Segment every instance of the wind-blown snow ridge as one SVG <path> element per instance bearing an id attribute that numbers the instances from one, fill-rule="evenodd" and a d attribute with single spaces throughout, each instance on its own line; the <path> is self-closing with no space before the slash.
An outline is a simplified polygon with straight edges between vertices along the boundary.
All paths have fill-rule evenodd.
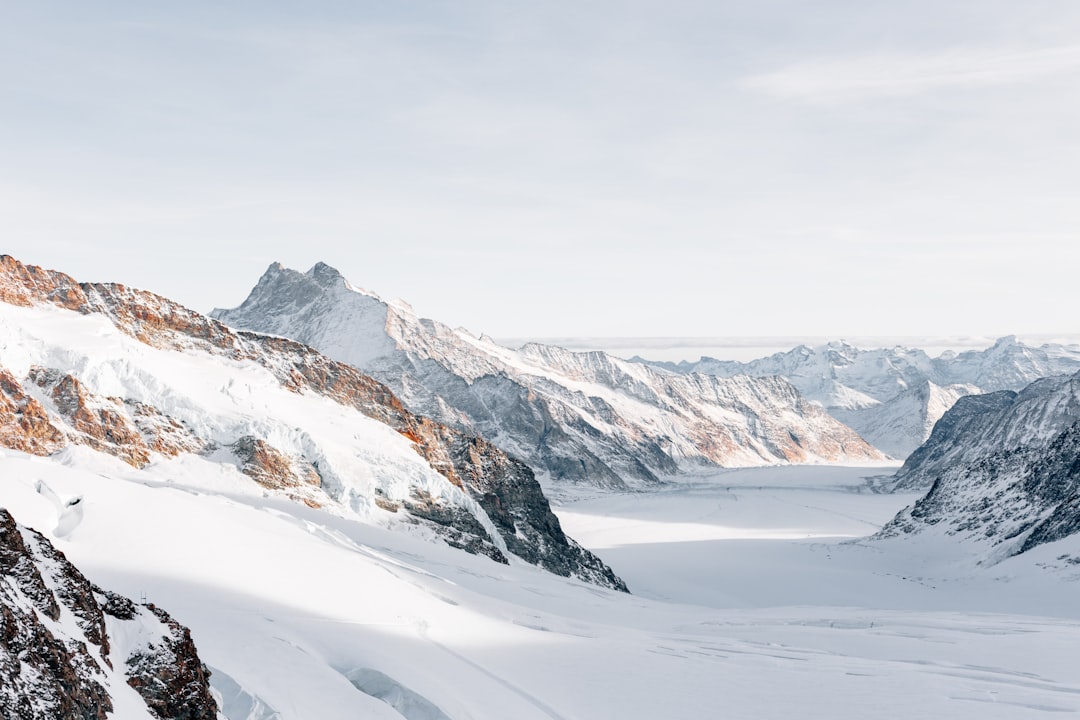
<path id="1" fill-rule="evenodd" d="M 610 487 L 643 486 L 692 465 L 758 465 L 781 463 L 878 461 L 884 458 L 852 431 L 803 399 L 788 381 L 777 378 L 719 378 L 702 374 L 681 375 L 621 360 L 601 352 L 571 352 L 558 347 L 529 344 L 515 351 L 431 320 L 418 318 L 407 306 L 389 304 L 369 292 L 358 290 L 322 262 L 303 274 L 275 263 L 268 268 L 241 307 L 211 313 L 234 327 L 290 337 L 385 381 L 412 410 L 480 435 L 542 470 L 550 478 Z"/>
<path id="2" fill-rule="evenodd" d="M 386 386 L 297 342 L 237 331 L 161 297 L 119 285 L 79 284 L 64 274 L 24 265 L 4 255 L 0 262 L 0 392 L 0 441 L 7 447 L 47 456 L 73 444 L 114 455 L 136 469 L 188 455 L 216 462 L 238 477 L 237 469 L 255 481 L 248 491 L 275 492 L 304 503 L 407 529 L 420 525 L 450 544 L 506 563 L 507 552 L 557 573 L 620 588 L 625 587 L 604 564 L 564 535 L 530 469 L 484 441 L 410 413 Z"/>

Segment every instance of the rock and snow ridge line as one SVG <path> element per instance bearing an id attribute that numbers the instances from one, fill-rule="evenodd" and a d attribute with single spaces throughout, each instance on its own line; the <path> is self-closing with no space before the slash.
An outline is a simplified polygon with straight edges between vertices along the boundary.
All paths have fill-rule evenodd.
<path id="1" fill-rule="evenodd" d="M 65 274 L 24 265 L 6 255 L 0 260 L 0 409 L 0 445 L 44 456 L 76 444 L 118 457 L 133 468 L 189 458 L 212 462 L 217 474 L 233 483 L 240 470 L 265 491 L 379 524 L 440 535 L 447 543 L 506 563 L 508 553 L 556 573 L 624 590 L 626 586 L 597 558 L 566 537 L 530 469 L 487 442 L 411 413 L 384 385 L 295 341 L 237 331 L 152 293 L 109 284 L 80 284 Z"/>
<path id="2" fill-rule="evenodd" d="M 409 408 L 464 431 L 481 435 L 535 467 L 549 479 L 618 489 L 650 487 L 667 475 L 698 466 L 750 466 L 783 463 L 845 462 L 874 463 L 886 458 L 847 427 L 804 399 L 790 383 L 780 378 L 721 378 L 699 374 L 682 375 L 615 358 L 602 352 L 576 352 L 532 343 L 515 351 L 432 320 L 419 318 L 404 303 L 390 303 L 354 286 L 332 268 L 321 262 L 304 274 L 274 263 L 267 269 L 240 308 L 215 310 L 211 315 L 235 327 L 294 338 L 387 383 Z"/>
<path id="3" fill-rule="evenodd" d="M 928 438 L 935 423 L 961 396 L 1003 390 L 1019 391 L 1038 378 L 1076 373 L 1080 368 L 1080 346 L 1048 343 L 1038 347 L 1029 346 L 1011 336 L 998 339 L 991 348 L 954 353 L 949 351 L 934 359 L 921 349 L 899 347 L 864 350 L 841 341 L 815 347 L 802 346 L 749 362 L 725 361 L 704 357 L 695 362 L 649 363 L 680 373 L 700 372 L 724 377 L 745 374 L 756 376 L 783 376 L 793 383 L 805 397 L 824 406 L 830 414 L 854 428 L 865 439 L 896 458 L 904 459 Z"/>
<path id="4" fill-rule="evenodd" d="M 217 720 L 218 708 L 209 686 L 209 671 L 199 658 L 189 631 L 154 605 L 140 605 L 92 584 L 40 532 L 18 525 L 8 511 L 0 507 L 0 716 L 25 720 L 56 720 L 60 718 L 91 718 L 101 720 L 114 713 L 126 720 L 168 720 L 179 717 L 189 720 Z"/>
<path id="5" fill-rule="evenodd" d="M 944 534 L 954 542 L 981 548 L 982 562 L 993 562 L 1080 533 L 1080 373 L 1070 376 L 1046 378 L 1035 382 L 1019 392 L 1006 391 L 962 398 L 938 421 L 929 440 L 910 456 L 897 475 L 897 490 L 908 491 L 930 488 L 923 497 L 901 513 L 878 534 L 881 538 Z"/>

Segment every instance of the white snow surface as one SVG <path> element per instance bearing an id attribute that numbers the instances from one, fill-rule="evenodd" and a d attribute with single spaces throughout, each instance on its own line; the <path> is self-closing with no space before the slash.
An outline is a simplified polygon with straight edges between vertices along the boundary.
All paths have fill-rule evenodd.
<path id="1" fill-rule="evenodd" d="M 72 374 L 96 395 L 143 402 L 179 421 L 197 437 L 221 449 L 205 457 L 183 456 L 169 460 L 157 455 L 151 463 L 169 466 L 192 464 L 200 468 L 198 481 L 250 493 L 262 490 L 237 470 L 235 457 L 225 448 L 247 434 L 260 437 L 288 456 L 317 460 L 323 483 L 321 491 L 312 491 L 324 502 L 367 522 L 395 523 L 393 515 L 377 508 L 374 501 L 377 494 L 389 500 L 409 499 L 414 489 L 467 509 L 485 526 L 497 547 L 506 547 L 487 514 L 469 497 L 429 466 L 406 438 L 388 426 L 328 398 L 312 393 L 291 392 L 266 368 L 253 361 L 236 361 L 195 349 L 181 351 L 151 347 L 121 332 L 104 315 L 84 315 L 48 305 L 23 307 L 0 302 L 0 366 L 22 379 L 34 364 Z M 71 515 L 59 521 L 62 526 L 79 521 Z M 25 383 L 31 393 L 38 390 L 30 383 Z"/>
<path id="2" fill-rule="evenodd" d="M 219 672 L 214 684 L 236 713 L 290 720 L 367 718 L 474 720 L 604 718 L 897 718 L 1014 719 L 1080 711 L 1080 665 L 1075 661 L 1080 632 L 1080 567 L 1057 557 L 1080 557 L 1080 543 L 1068 540 L 981 570 L 939 538 L 931 544 L 861 541 L 914 497 L 875 493 L 877 468 L 784 467 L 728 471 L 685 478 L 664 492 L 582 495 L 557 509 L 568 531 L 600 554 L 629 582 L 633 596 L 550 575 L 513 558 L 509 567 L 413 536 L 274 497 L 241 492 L 205 461 L 160 463 L 139 471 L 80 447 L 49 459 L 5 450 L 0 458 L 0 501 L 20 522 L 45 532 L 92 581 L 132 597 L 146 596 L 189 627 L 202 658 Z M 50 535 L 58 520 L 58 504 L 36 490 L 41 480 L 60 498 L 82 497 L 83 521 L 61 538 Z"/>

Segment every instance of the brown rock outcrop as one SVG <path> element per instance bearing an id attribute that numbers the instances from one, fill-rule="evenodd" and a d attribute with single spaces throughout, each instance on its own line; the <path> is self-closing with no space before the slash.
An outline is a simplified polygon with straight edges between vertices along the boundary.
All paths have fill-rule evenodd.
<path id="1" fill-rule="evenodd" d="M 52 423 L 45 408 L 37 400 L 26 393 L 21 384 L 9 371 L 0 368 L 0 446 L 32 454 L 43 456 L 56 452 L 66 444 L 63 433 Z"/>
<path id="2" fill-rule="evenodd" d="M 253 436 L 244 436 L 230 446 L 234 454 L 241 462 L 241 471 L 264 487 L 271 489 L 280 489 L 300 487 L 320 487 L 322 480 L 318 473 L 311 464 L 303 460 L 294 460 L 266 442 Z"/>
<path id="3" fill-rule="evenodd" d="M 138 430 L 125 414 L 123 401 L 115 398 L 101 398 L 88 391 L 79 380 L 71 375 L 48 369 L 36 367 L 31 369 L 30 379 L 40 387 L 48 392 L 56 408 L 72 429 L 71 440 L 119 458 L 136 468 L 144 467 L 149 461 L 149 448 Z"/>

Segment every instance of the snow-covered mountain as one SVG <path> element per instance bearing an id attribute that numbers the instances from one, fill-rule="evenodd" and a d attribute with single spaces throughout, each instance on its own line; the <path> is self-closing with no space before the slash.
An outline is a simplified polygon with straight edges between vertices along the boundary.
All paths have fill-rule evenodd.
<path id="1" fill-rule="evenodd" d="M 390 386 L 411 410 L 484 437 L 555 479 L 616 488 L 649 484 L 690 464 L 759 465 L 783 462 L 861 462 L 882 460 L 881 454 L 814 404 L 806 403 L 790 383 L 780 378 L 722 378 L 700 374 L 681 374 L 621 360 L 601 352 L 572 352 L 556 347 L 529 343 L 518 351 L 417 316 L 405 303 L 389 302 L 349 284 L 335 269 L 321 263 L 303 273 L 272 264 L 239 308 L 214 311 L 211 315 L 234 327 L 292 338 L 368 373 Z"/>
<path id="2" fill-rule="evenodd" d="M 238 332 L 157 295 L 116 285 L 76 283 L 71 277 L 0 256 L 0 445 L 44 457 L 78 445 L 118 458 L 134 469 L 195 464 L 224 483 L 257 484 L 264 492 L 375 523 L 439 536 L 449 544 L 506 563 L 510 554 L 558 573 L 625 590 L 622 582 L 597 558 L 566 537 L 530 469 L 485 441 L 410 413 L 384 385 L 301 344 L 288 340 Z"/>
<path id="3" fill-rule="evenodd" d="M 18 525 L 6 509 L 0 508 L 0 669 L 0 717 L 23 720 L 104 719 L 107 715 L 128 720 L 217 720 L 219 709 L 210 689 L 209 672 L 199 657 L 189 631 L 159 607 L 139 604 L 94 585 L 40 532 Z M 64 510 L 74 512 L 74 505 Z"/>
<path id="4" fill-rule="evenodd" d="M 743 374 L 758 377 L 777 375 L 790 380 L 806 398 L 819 403 L 837 418 L 846 423 L 876 447 L 897 458 L 905 458 L 928 438 L 935 423 L 958 398 L 971 394 L 1007 390 L 1018 391 L 1039 378 L 1069 374 L 1080 371 L 1080 347 L 1050 344 L 1032 348 L 1011 336 L 998 339 L 990 349 L 957 353 L 947 352 L 933 359 L 920 349 L 905 348 L 860 349 L 841 341 L 813 348 L 804 346 L 749 362 L 723 361 L 705 357 L 696 362 L 650 363 L 683 374 L 694 372 L 730 377 Z"/>
<path id="5" fill-rule="evenodd" d="M 897 516 L 882 532 L 883 538 L 907 534 L 945 534 L 963 542 L 986 547 L 985 555 L 992 560 L 1010 556 L 1080 532 L 1080 374 L 1038 380 L 1019 392 L 1005 391 L 962 398 L 937 423 L 928 441 L 911 456 L 897 474 L 897 489 L 905 491 L 930 487 L 925 496 Z"/>

